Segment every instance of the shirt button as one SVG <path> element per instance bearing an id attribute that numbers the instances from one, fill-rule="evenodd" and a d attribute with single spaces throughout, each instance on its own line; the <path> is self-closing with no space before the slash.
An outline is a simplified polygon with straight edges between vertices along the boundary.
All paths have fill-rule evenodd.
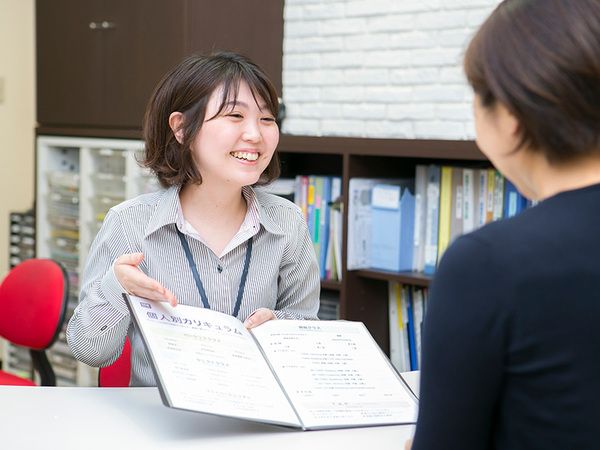
<path id="1" fill-rule="evenodd" d="M 217 270 L 220 274 L 221 273 L 223 269 L 221 265 L 217 265 Z"/>

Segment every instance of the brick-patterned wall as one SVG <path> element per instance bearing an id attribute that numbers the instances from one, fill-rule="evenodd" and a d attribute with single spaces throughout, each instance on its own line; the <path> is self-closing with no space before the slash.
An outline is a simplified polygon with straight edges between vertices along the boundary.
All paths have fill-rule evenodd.
<path id="1" fill-rule="evenodd" d="M 470 139 L 474 137 L 471 109 L 472 94 L 462 74 L 462 54 L 471 35 L 498 3 L 498 0 L 286 0 L 284 14 L 283 97 L 288 111 L 282 130 L 288 134 L 396 138 Z"/>

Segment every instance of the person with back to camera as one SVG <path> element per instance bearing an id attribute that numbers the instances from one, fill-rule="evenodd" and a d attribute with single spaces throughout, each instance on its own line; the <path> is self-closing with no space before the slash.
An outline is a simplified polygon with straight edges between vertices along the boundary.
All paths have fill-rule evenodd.
<path id="1" fill-rule="evenodd" d="M 218 53 L 208 57 L 190 56 L 168 73 L 157 86 L 149 102 L 144 119 L 145 154 L 143 164 L 155 173 L 164 190 L 127 201 L 111 209 L 91 247 L 84 271 L 79 304 L 68 325 L 67 337 L 70 348 L 77 359 L 93 366 L 105 367 L 116 360 L 128 334 L 132 345 L 131 386 L 156 385 L 148 356 L 122 296 L 124 292 L 152 300 L 210 308 L 236 316 L 250 329 L 272 319 L 317 319 L 320 283 L 317 263 L 305 220 L 299 208 L 288 200 L 251 188 L 271 181 L 279 175 L 279 162 L 275 150 L 280 136 L 277 124 L 278 100 L 274 87 L 261 69 L 243 56 L 232 53 Z"/>
<path id="2" fill-rule="evenodd" d="M 464 62 L 466 76 L 475 93 L 474 110 L 477 143 L 488 159 L 527 197 L 540 203 L 512 218 L 493 223 L 460 238 L 445 252 L 433 281 L 424 327 L 419 415 L 412 450 L 493 449 L 600 449 L 600 120 L 600 0 L 504 0 L 493 12 L 469 43 Z"/>

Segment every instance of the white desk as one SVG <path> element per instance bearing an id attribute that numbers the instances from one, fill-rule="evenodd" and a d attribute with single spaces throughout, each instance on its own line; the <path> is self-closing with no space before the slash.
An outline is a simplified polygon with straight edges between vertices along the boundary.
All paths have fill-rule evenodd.
<path id="1" fill-rule="evenodd" d="M 28 450 L 44 448 L 59 448 L 63 450 L 122 450 L 150 449 L 170 450 L 211 448 L 221 450 L 275 449 L 279 450 L 360 449 L 374 448 L 378 450 L 403 448 L 404 443 L 414 432 L 414 426 L 394 426 L 318 431 L 296 431 L 278 427 L 190 412 L 180 411 L 163 406 L 157 388 L 81 388 L 0 386 L 0 414 L 1 448 L 13 450 Z M 406 380 L 411 384 L 415 382 L 414 377 L 409 375 Z"/>

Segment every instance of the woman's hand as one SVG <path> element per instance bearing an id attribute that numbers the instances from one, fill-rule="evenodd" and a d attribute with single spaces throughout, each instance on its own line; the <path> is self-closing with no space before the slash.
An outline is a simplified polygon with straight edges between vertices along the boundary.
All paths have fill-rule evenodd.
<path id="1" fill-rule="evenodd" d="M 151 300 L 158 301 L 168 301 L 172 306 L 176 306 L 177 301 L 174 295 L 157 281 L 144 274 L 138 267 L 144 257 L 142 253 L 123 254 L 115 261 L 114 268 L 115 275 L 123 288 L 130 294 Z"/>
<path id="2" fill-rule="evenodd" d="M 276 319 L 276 317 L 271 309 L 264 308 L 260 308 L 256 310 L 245 320 L 244 325 L 247 329 L 250 329 L 258 326 L 265 322 Z"/>

